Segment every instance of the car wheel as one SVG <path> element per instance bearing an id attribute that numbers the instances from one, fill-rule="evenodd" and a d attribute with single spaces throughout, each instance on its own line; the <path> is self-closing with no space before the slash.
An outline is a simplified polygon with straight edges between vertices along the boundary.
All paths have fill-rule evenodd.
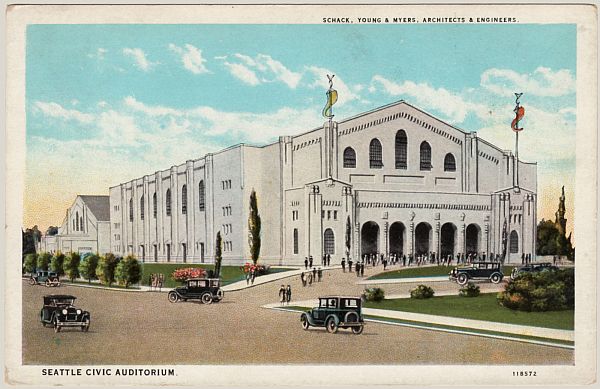
<path id="1" fill-rule="evenodd" d="M 332 317 L 331 317 L 327 320 L 326 324 L 326 328 L 329 333 L 336 333 L 338 329 L 338 327 L 334 318 Z"/>
<path id="2" fill-rule="evenodd" d="M 352 332 L 357 335 L 362 333 L 363 332 L 364 326 L 360 325 L 362 326 L 354 327 L 352 327 Z"/>
<path id="3" fill-rule="evenodd" d="M 34 284 L 35 286 L 37 282 L 36 281 L 33 277 L 29 279 L 29 284 L 33 286 Z"/>
<path id="4" fill-rule="evenodd" d="M 51 285 L 51 283 L 49 279 L 47 279 L 45 283 L 46 288 L 47 287 L 50 287 Z"/>
<path id="5" fill-rule="evenodd" d="M 209 293 L 204 293 L 201 297 L 201 302 L 204 304 L 211 304 L 213 300 L 212 295 Z"/>
<path id="6" fill-rule="evenodd" d="M 462 273 L 460 274 L 459 274 L 457 278 L 457 282 L 459 285 L 463 285 L 467 284 L 468 280 L 468 276 L 466 274 Z"/>
<path id="7" fill-rule="evenodd" d="M 172 303 L 174 303 L 178 301 L 179 299 L 179 297 L 177 293 L 173 291 L 170 291 L 168 295 L 168 300 Z"/>
<path id="8" fill-rule="evenodd" d="M 308 330 L 310 325 L 306 316 L 307 315 L 303 315 L 305 314 L 301 315 L 301 319 L 302 327 L 304 330 Z"/>
<path id="9" fill-rule="evenodd" d="M 344 322 L 347 323 L 355 323 L 359 321 L 358 314 L 355 312 L 349 312 L 345 315 Z"/>
<path id="10" fill-rule="evenodd" d="M 82 332 L 87 332 L 89 331 L 90 321 L 89 319 L 85 319 L 84 324 L 81 328 L 82 330 Z"/>
<path id="11" fill-rule="evenodd" d="M 492 283 L 497 284 L 501 281 L 502 277 L 497 273 L 495 273 L 491 275 L 490 279 Z"/>

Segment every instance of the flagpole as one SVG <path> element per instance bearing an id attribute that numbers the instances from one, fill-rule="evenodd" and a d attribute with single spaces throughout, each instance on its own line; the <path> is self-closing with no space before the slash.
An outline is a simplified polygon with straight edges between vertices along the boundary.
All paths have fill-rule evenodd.
<path id="1" fill-rule="evenodd" d="M 516 99 L 516 105 L 514 111 L 516 116 L 513 122 L 514 124 L 513 129 L 516 135 L 515 146 L 515 169 L 516 185 L 517 192 L 520 188 L 519 183 L 519 167 L 518 146 L 519 132 L 523 129 L 519 127 L 519 121 L 522 117 L 522 113 L 520 109 L 520 99 L 523 93 L 515 93 Z"/>

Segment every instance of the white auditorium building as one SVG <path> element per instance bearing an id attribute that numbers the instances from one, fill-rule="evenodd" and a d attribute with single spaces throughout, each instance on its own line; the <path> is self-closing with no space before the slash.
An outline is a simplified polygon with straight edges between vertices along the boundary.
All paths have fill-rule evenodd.
<path id="1" fill-rule="evenodd" d="M 504 234 L 508 261 L 520 263 L 522 254 L 535 255 L 537 187 L 537 164 L 518 161 L 511 151 L 503 150 L 469 132 L 458 129 L 401 100 L 344 120 L 327 122 L 322 126 L 298 135 L 280 137 L 278 141 L 264 146 L 239 145 L 110 187 L 110 250 L 117 255 L 134 254 L 145 262 L 210 263 L 214 261 L 215 239 L 218 230 L 223 236 L 223 264 L 239 264 L 249 260 L 248 233 L 249 196 L 252 190 L 256 190 L 262 225 L 260 261 L 267 264 L 303 264 L 304 258 L 312 255 L 317 264 L 324 253 L 330 254 L 335 264 L 347 256 L 346 241 L 350 243 L 349 255 L 355 260 L 366 253 L 419 255 L 433 252 L 439 255 L 474 253 L 502 254 Z"/>

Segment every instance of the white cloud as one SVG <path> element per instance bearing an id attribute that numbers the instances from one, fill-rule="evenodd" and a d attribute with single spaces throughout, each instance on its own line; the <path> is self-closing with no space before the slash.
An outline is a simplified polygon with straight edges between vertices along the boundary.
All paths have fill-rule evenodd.
<path id="1" fill-rule="evenodd" d="M 258 63 L 266 65 L 275 76 L 279 80 L 286 84 L 289 88 L 295 89 L 297 86 L 302 76 L 300 73 L 293 72 L 286 67 L 280 62 L 273 59 L 270 55 L 259 54 L 257 57 Z"/>
<path id="2" fill-rule="evenodd" d="M 546 97 L 557 97 L 575 93 L 576 87 L 575 79 L 569 70 L 563 69 L 556 71 L 546 67 L 538 67 L 533 73 L 527 74 L 521 74 L 509 69 L 500 69 L 494 68 L 484 71 L 481 76 L 481 86 L 493 93 L 504 96 L 513 96 L 515 92 L 520 92 L 537 96 Z"/>
<path id="3" fill-rule="evenodd" d="M 123 55 L 129 56 L 133 58 L 138 68 L 144 71 L 149 71 L 151 67 L 159 63 L 156 62 L 152 62 L 148 60 L 144 51 L 138 48 L 123 48 Z"/>
<path id="4" fill-rule="evenodd" d="M 109 51 L 106 49 L 102 48 L 98 48 L 95 53 L 92 53 L 88 54 L 88 57 L 91 58 L 95 58 L 99 60 L 101 60 L 105 59 L 105 54 Z"/>
<path id="5" fill-rule="evenodd" d="M 181 112 L 175 109 L 161 106 L 149 106 L 142 103 L 136 100 L 135 97 L 127 96 L 124 100 L 125 105 L 135 110 L 140 111 L 150 116 L 162 116 L 169 115 L 180 116 Z"/>
<path id="6" fill-rule="evenodd" d="M 94 115 L 90 114 L 84 113 L 80 111 L 72 109 L 67 109 L 63 107 L 59 104 L 52 102 L 44 102 L 38 101 L 34 103 L 35 107 L 45 115 L 50 117 L 63 119 L 66 120 L 73 120 L 78 121 L 82 123 L 91 123 L 94 119 Z"/>
<path id="7" fill-rule="evenodd" d="M 168 47 L 169 49 L 179 55 L 183 64 L 186 69 L 195 74 L 200 74 L 209 72 L 204 64 L 207 60 L 202 57 L 202 51 L 196 47 L 190 44 L 185 44 L 183 48 L 171 43 Z"/>
<path id="8" fill-rule="evenodd" d="M 256 73 L 245 66 L 241 64 L 234 63 L 224 62 L 224 64 L 228 69 L 232 75 L 248 85 L 255 86 L 261 83 L 257 76 Z"/>

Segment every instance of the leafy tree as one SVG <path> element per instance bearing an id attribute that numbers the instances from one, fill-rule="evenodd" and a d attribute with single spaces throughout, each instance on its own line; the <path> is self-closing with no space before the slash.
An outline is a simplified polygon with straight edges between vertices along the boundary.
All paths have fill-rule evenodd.
<path id="1" fill-rule="evenodd" d="M 215 254 L 215 266 L 214 275 L 212 275 L 216 278 L 220 277 L 221 264 L 222 260 L 222 238 L 219 230 L 217 233 L 216 239 Z"/>
<path id="2" fill-rule="evenodd" d="M 557 243 L 560 236 L 560 232 L 556 226 L 556 224 L 550 220 L 542 220 L 538 223 L 537 230 L 537 243 L 536 241 L 537 251 L 536 249 L 538 255 L 558 255 L 559 253 L 558 247 Z"/>
<path id="3" fill-rule="evenodd" d="M 142 272 L 141 266 L 138 260 L 133 257 L 134 256 L 129 255 L 123 259 L 119 262 L 116 268 L 115 276 L 120 283 L 124 284 L 126 288 L 130 285 L 139 282 L 141 278 Z"/>
<path id="4" fill-rule="evenodd" d="M 99 280 L 104 284 L 110 286 L 115 282 L 115 273 L 119 260 L 119 259 L 113 255 L 115 254 L 109 253 L 104 256 L 100 257 L 98 264 L 96 268 L 96 275 Z"/>
<path id="5" fill-rule="evenodd" d="M 32 229 L 28 229 L 24 231 L 22 229 L 22 254 L 23 258 L 28 254 L 36 254 L 35 239 L 34 234 Z"/>
<path id="6" fill-rule="evenodd" d="M 261 219 L 258 210 L 257 199 L 255 190 L 253 189 L 250 195 L 250 209 L 248 221 L 249 239 L 249 245 L 252 262 L 256 265 L 258 261 L 260 253 L 261 243 Z"/>
<path id="7" fill-rule="evenodd" d="M 64 275 L 64 270 L 63 266 L 65 258 L 65 255 L 59 251 L 57 251 L 52 257 L 50 264 L 50 269 L 60 275 Z"/>
<path id="8" fill-rule="evenodd" d="M 79 267 L 81 260 L 80 254 L 71 252 L 65 258 L 63 264 L 63 269 L 65 274 L 72 282 L 79 277 Z"/>
<path id="9" fill-rule="evenodd" d="M 48 269 L 49 263 L 50 265 L 51 256 L 48 252 L 43 252 L 37 255 L 37 268 L 38 270 L 47 271 Z"/>
<path id="10" fill-rule="evenodd" d="M 92 279 L 96 279 L 96 269 L 98 265 L 99 260 L 99 256 L 96 254 L 90 254 L 85 257 L 80 263 L 79 268 L 79 273 L 83 278 L 87 279 L 90 284 Z"/>
<path id="11" fill-rule="evenodd" d="M 25 256 L 24 265 L 23 267 L 25 272 L 29 273 L 33 273 L 36 269 L 37 263 L 37 255 L 34 253 L 30 253 L 26 255 Z"/>
<path id="12" fill-rule="evenodd" d="M 46 231 L 46 235 L 49 236 L 53 236 L 58 234 L 58 227 L 56 226 L 49 226 L 47 230 Z"/>

